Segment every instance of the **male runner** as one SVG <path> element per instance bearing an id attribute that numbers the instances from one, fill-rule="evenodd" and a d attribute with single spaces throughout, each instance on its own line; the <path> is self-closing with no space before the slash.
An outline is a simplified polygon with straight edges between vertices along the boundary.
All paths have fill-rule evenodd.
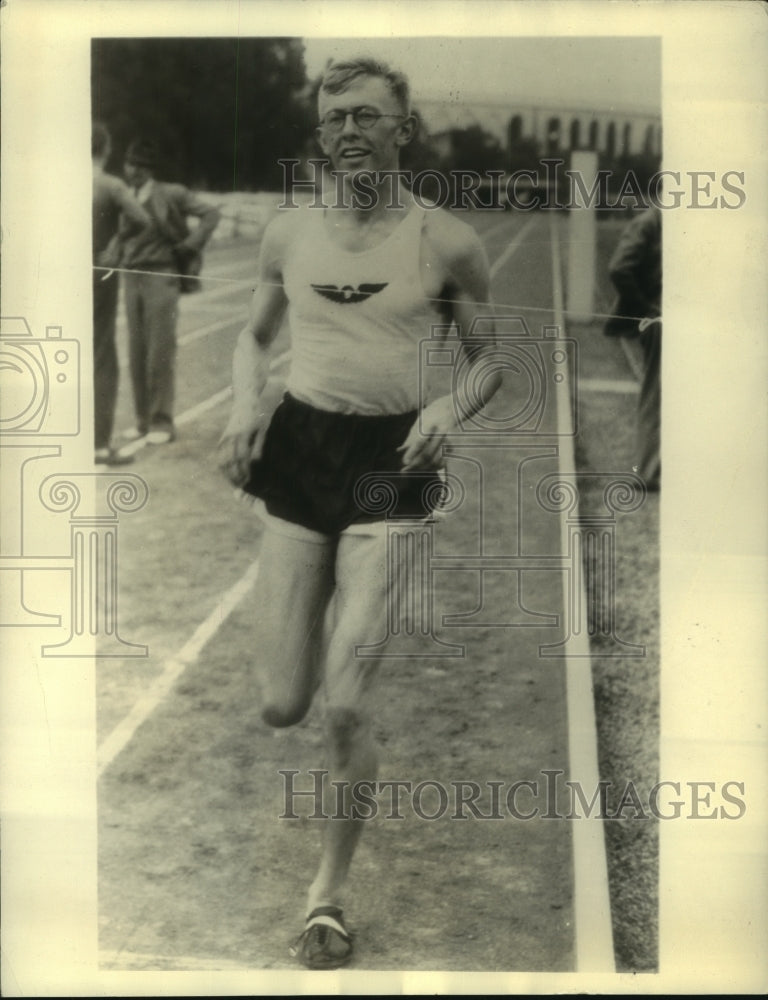
<path id="1" fill-rule="evenodd" d="M 422 505 L 424 478 L 442 465 L 443 442 L 473 410 L 458 412 L 452 396 L 437 398 L 419 415 L 418 346 L 435 325 L 453 321 L 465 338 L 476 315 L 488 316 L 489 272 L 486 255 L 472 228 L 444 211 L 419 208 L 403 185 L 393 200 L 390 171 L 398 169 L 400 152 L 416 132 L 406 77 L 383 64 L 364 59 L 330 65 L 319 90 L 319 141 L 334 170 L 344 179 L 341 199 L 329 194 L 326 207 L 283 211 L 265 230 L 259 264 L 260 281 L 234 355 L 234 407 L 222 440 L 222 467 L 232 482 L 263 500 L 265 523 L 256 596 L 260 636 L 255 645 L 264 721 L 277 728 L 300 722 L 322 682 L 328 777 L 325 816 L 339 812 L 331 782 L 375 781 L 377 761 L 371 730 L 378 659 L 356 657 L 355 646 L 377 641 L 384 634 L 387 597 L 385 530 L 356 505 L 355 487 L 363 475 L 377 471 L 398 490 L 396 514 L 422 519 L 431 512 Z M 307 897 L 307 922 L 295 949 L 309 968 L 334 968 L 349 960 L 353 946 L 341 910 L 341 892 L 361 829 L 360 819 L 325 819 L 322 860 Z M 293 356 L 286 393 L 270 421 L 264 394 L 269 369 L 269 350 L 288 308 Z M 354 180 L 371 171 L 376 197 L 369 208 L 354 207 Z M 494 375 L 482 381 L 485 404 L 501 381 Z M 326 610 L 334 597 L 332 628 L 323 636 Z M 349 816 L 348 792 L 341 812 Z"/>

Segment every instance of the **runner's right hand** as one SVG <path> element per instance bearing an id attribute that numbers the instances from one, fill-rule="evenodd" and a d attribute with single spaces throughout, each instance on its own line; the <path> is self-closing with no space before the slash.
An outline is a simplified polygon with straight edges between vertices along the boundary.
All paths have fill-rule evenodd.
<path id="1" fill-rule="evenodd" d="M 268 425 L 268 421 L 263 413 L 245 423 L 233 424 L 231 420 L 218 443 L 218 464 L 220 469 L 234 486 L 242 487 L 249 478 L 251 462 L 260 458 Z"/>

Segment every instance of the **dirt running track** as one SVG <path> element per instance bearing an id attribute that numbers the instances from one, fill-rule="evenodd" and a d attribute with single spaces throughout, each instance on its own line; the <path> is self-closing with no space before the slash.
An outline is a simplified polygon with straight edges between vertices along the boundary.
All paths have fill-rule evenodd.
<path id="1" fill-rule="evenodd" d="M 319 839 L 308 798 L 296 802 L 301 819 L 277 819 L 285 809 L 281 769 L 297 770 L 296 787 L 309 788 L 308 769 L 322 767 L 318 713 L 314 710 L 298 728 L 274 734 L 259 723 L 252 670 L 254 631 L 259 612 L 248 589 L 225 619 L 218 604 L 258 559 L 260 524 L 246 505 L 237 502 L 214 466 L 215 444 L 228 414 L 225 401 L 182 421 L 178 440 L 167 449 L 143 449 L 130 471 L 147 479 L 151 498 L 143 509 L 120 519 L 119 620 L 122 638 L 149 646 L 149 656 L 98 661 L 98 720 L 101 751 L 99 865 L 100 947 L 104 969 L 293 969 L 287 947 L 301 928 L 305 891 L 318 859 Z M 489 782 L 502 783 L 501 819 L 454 818 L 454 801 L 437 820 L 420 818 L 402 797 L 402 820 L 388 819 L 389 798 L 367 825 L 349 880 L 347 915 L 357 935 L 355 969 L 566 971 L 576 968 L 572 822 L 541 818 L 547 810 L 570 811 L 561 780 L 555 801 L 545 799 L 546 771 L 569 771 L 565 660 L 540 655 L 539 648 L 564 637 L 560 517 L 535 499 L 540 479 L 559 470 L 555 411 L 548 401 L 538 435 L 473 439 L 457 448 L 449 467 L 469 487 L 464 504 L 435 528 L 433 555 L 451 563 L 433 574 L 436 634 L 442 642 L 464 647 L 464 656 L 434 655 L 434 639 L 423 635 L 409 657 L 387 659 L 382 666 L 377 731 L 381 746 L 380 778 L 418 782 L 477 782 L 484 791 L 476 804 L 483 815 L 491 812 Z M 229 386 L 232 349 L 247 307 L 257 247 L 241 243 L 211 250 L 206 275 L 241 279 L 241 284 L 209 282 L 204 293 L 184 299 L 180 332 L 178 414 L 191 410 Z M 494 300 L 537 308 L 542 311 L 499 308 L 500 314 L 525 318 L 535 339 L 554 321 L 551 247 L 547 218 L 473 217 L 494 266 Z M 523 555 L 555 557 L 551 566 L 518 573 L 458 560 L 482 552 L 483 556 Z M 524 787 L 515 801 L 522 813 L 539 807 L 539 817 L 523 820 L 510 817 L 503 798 L 516 780 L 538 783 L 538 800 Z M 511 374 L 493 405 L 497 417 L 520 409 L 521 381 Z M 152 708 L 138 727 L 127 719 L 132 708 L 149 696 Z M 118 428 L 131 424 L 126 378 L 121 390 Z M 204 621 L 211 629 L 190 655 L 178 656 Z M 153 685 L 171 668 L 176 679 L 159 698 Z M 425 790 L 420 811 L 439 813 L 439 799 Z M 482 525 L 477 491 L 479 468 L 482 472 Z"/>

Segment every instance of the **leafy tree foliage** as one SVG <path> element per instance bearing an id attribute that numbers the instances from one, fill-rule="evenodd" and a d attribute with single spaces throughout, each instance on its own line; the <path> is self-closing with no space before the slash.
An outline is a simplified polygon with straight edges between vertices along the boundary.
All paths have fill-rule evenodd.
<path id="1" fill-rule="evenodd" d="M 296 38 L 149 39 L 95 39 L 92 45 L 92 110 L 94 118 L 103 121 L 112 133 L 114 154 L 111 168 L 119 171 L 126 145 L 138 135 L 156 140 L 163 159 L 157 175 L 203 189 L 226 190 L 278 189 L 283 175 L 278 159 L 296 155 L 312 130 L 314 114 L 309 105 L 302 42 Z"/>
<path id="2" fill-rule="evenodd" d="M 497 138 L 479 125 L 473 125 L 462 129 L 452 130 L 450 134 L 451 150 L 450 158 L 452 167 L 457 170 L 472 170 L 480 172 L 507 168 L 508 155 L 503 149 Z"/>

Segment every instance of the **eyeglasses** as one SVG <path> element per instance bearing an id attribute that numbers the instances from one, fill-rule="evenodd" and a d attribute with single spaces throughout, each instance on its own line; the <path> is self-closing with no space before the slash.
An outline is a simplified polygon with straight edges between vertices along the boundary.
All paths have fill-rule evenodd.
<path id="1" fill-rule="evenodd" d="M 340 109 L 329 111 L 320 122 L 320 126 L 332 132 L 339 132 L 344 128 L 348 116 L 351 115 L 356 126 L 362 130 L 369 130 L 382 118 L 404 118 L 406 115 L 389 115 L 380 113 L 373 108 L 365 106 L 361 106 L 346 110 Z"/>

